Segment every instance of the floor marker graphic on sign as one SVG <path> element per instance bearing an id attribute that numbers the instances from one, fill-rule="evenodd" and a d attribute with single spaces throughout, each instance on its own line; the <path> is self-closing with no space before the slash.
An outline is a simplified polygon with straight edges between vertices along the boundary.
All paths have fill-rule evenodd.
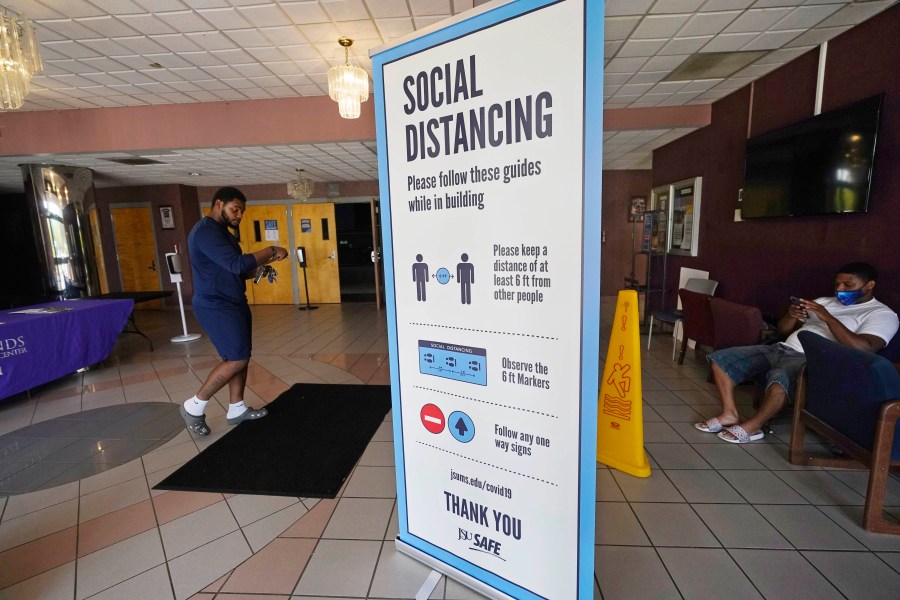
<path id="1" fill-rule="evenodd" d="M 424 340 L 419 340 L 419 369 L 422 374 L 431 375 L 479 385 L 487 385 L 486 349 L 471 347 L 455 344 Z"/>
<path id="2" fill-rule="evenodd" d="M 635 290 L 624 290 L 619 293 L 599 396 L 597 455 L 597 460 L 614 468 L 638 477 L 650 476 L 650 465 L 644 448 L 642 406 L 641 363 L 640 358 L 638 296 Z"/>

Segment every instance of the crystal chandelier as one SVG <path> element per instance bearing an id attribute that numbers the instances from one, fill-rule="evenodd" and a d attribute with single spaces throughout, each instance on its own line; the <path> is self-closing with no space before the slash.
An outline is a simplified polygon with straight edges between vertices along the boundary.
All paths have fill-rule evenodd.
<path id="1" fill-rule="evenodd" d="M 0 19 L 0 110 L 14 110 L 20 108 L 30 90 L 30 83 L 33 75 L 43 70 L 43 63 L 41 58 L 35 30 L 30 20 L 22 14 L 8 16 L 5 9 L 1 9 Z"/>
<path id="2" fill-rule="evenodd" d="M 329 96 L 339 104 L 339 110 L 341 118 L 354 119 L 360 117 L 360 104 L 368 99 L 369 92 L 368 81 L 368 75 L 364 69 L 349 65 L 349 47 L 353 44 L 353 40 L 342 36 L 337 42 L 345 48 L 345 64 L 331 67 L 328 72 Z"/>
<path id="3" fill-rule="evenodd" d="M 294 199 L 303 202 L 309 199 L 312 195 L 314 183 L 303 176 L 304 170 L 299 168 L 296 168 L 297 176 L 295 180 L 288 182 L 287 187 L 288 194 Z"/>

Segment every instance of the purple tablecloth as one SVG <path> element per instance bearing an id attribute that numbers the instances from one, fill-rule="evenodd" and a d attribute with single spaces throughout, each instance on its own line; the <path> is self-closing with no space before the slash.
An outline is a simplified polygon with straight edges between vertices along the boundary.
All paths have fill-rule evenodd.
<path id="1" fill-rule="evenodd" d="M 99 362 L 109 355 L 133 308 L 134 302 L 130 300 L 91 300 L 81 299 L 54 302 L 0 311 L 0 399 L 16 394 Z M 61 312 L 23 314 L 17 311 L 40 309 L 48 307 L 60 307 L 71 309 Z"/>

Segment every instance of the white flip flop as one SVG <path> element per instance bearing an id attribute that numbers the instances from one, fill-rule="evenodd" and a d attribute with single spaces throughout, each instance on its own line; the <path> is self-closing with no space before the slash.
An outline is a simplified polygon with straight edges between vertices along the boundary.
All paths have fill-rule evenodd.
<path id="1" fill-rule="evenodd" d="M 727 442 L 741 444 L 761 440 L 765 435 L 763 431 L 759 430 L 753 433 L 748 433 L 739 425 L 734 425 L 726 428 L 717 434 L 717 437 Z M 730 436 L 726 434 L 731 434 Z"/>

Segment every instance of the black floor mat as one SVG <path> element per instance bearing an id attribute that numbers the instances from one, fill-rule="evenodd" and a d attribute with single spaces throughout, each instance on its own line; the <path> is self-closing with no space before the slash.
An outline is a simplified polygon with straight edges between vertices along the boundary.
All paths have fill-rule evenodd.
<path id="1" fill-rule="evenodd" d="M 391 407 L 389 385 L 367 385 L 296 384 L 267 406 L 269 414 L 261 419 L 244 422 L 159 483 L 154 489 L 329 498 L 334 498 Z"/>

